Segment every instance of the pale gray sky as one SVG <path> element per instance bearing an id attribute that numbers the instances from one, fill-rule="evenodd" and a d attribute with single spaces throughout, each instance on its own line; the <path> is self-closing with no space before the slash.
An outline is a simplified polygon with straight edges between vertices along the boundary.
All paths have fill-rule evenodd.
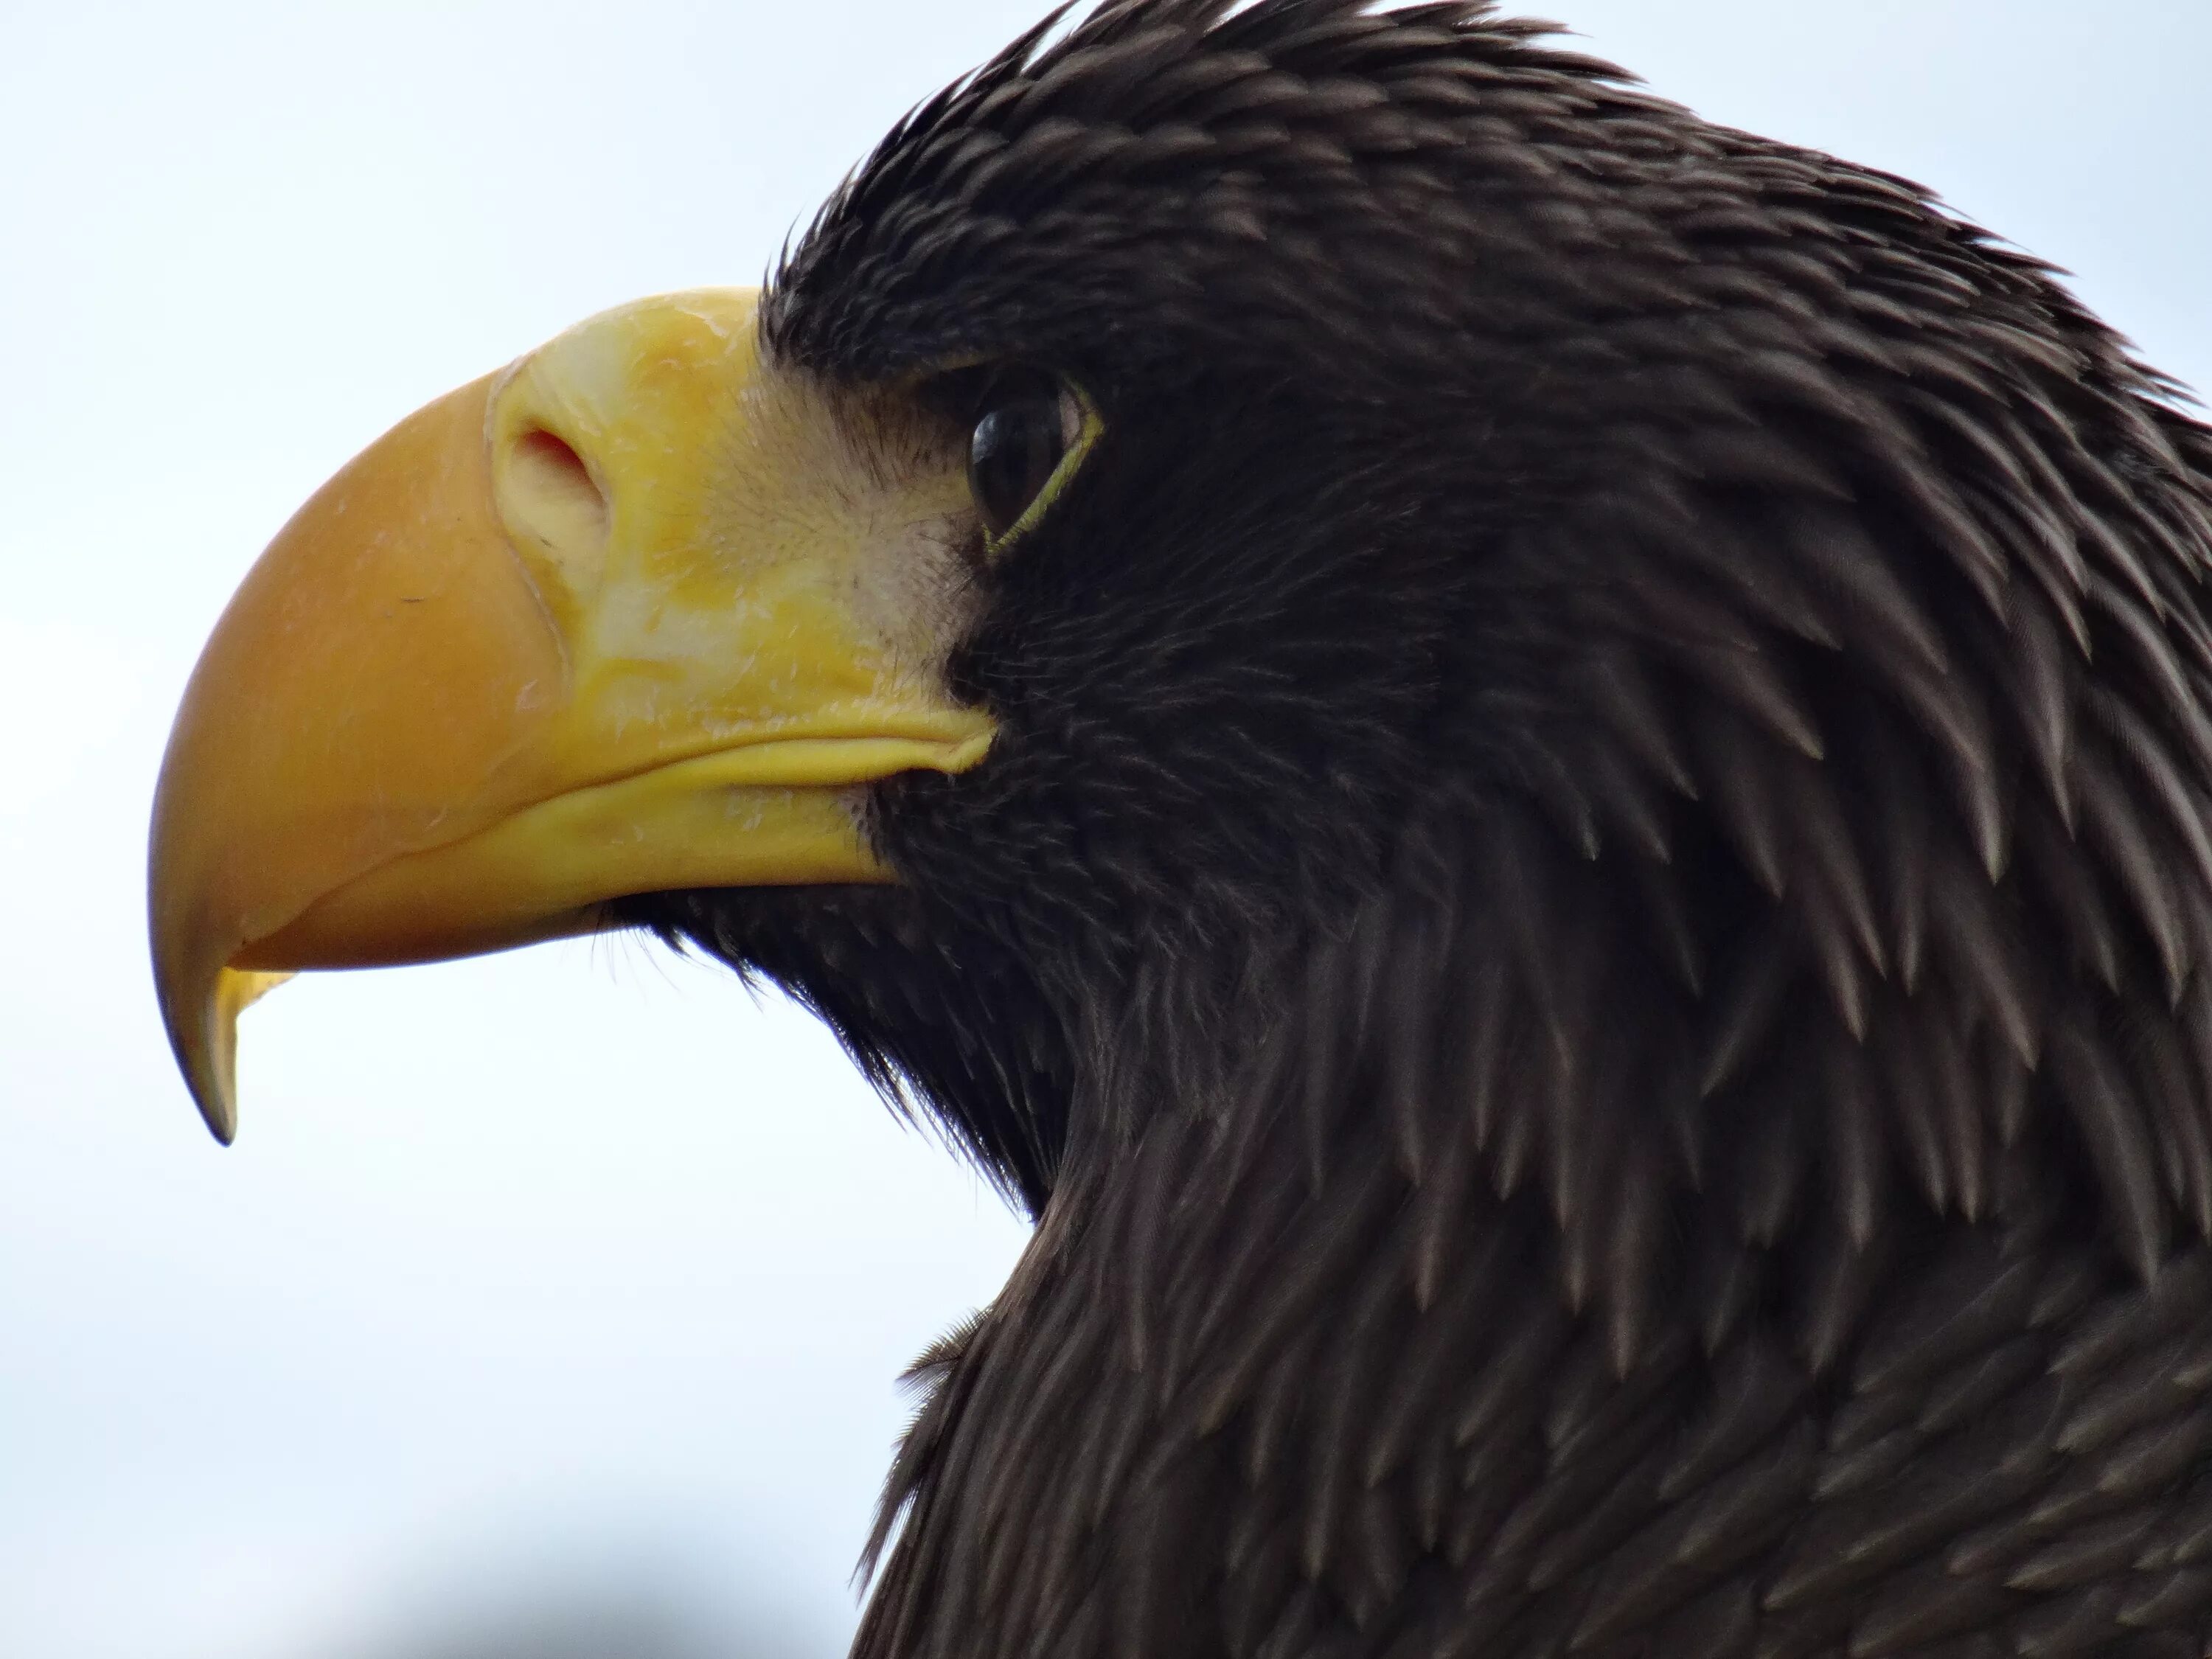
<path id="1" fill-rule="evenodd" d="M 533 1600 L 638 1601 L 834 1653 L 854 1618 L 847 1579 L 902 1407 L 891 1378 L 933 1333 L 994 1291 L 1021 1230 L 929 1140 L 890 1122 L 823 1036 L 785 1006 L 755 1008 L 727 978 L 629 940 L 293 985 L 247 1017 L 240 1144 L 218 1152 L 173 1077 L 152 1003 L 140 925 L 144 815 L 170 708 L 222 602 L 270 532 L 333 468 L 402 414 L 603 307 L 645 292 L 756 278 L 785 234 L 899 112 L 1030 21 L 1035 0 L 422 4 L 0 3 L 0 858 L 10 917 L 0 999 L 0 1653 L 70 1659 L 347 1659 Z M 2209 5 L 2147 0 L 2110 30 L 2106 9 L 2045 1 L 1557 0 L 1590 44 L 1707 114 L 1915 175 L 2013 240 L 2075 270 L 2081 292 L 2170 372 L 2212 387 Z"/>

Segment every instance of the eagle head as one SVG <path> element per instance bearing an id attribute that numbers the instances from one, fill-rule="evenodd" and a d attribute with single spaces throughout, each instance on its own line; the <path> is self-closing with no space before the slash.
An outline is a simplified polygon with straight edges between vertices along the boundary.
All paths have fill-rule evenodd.
<path id="1" fill-rule="evenodd" d="M 785 987 L 823 1016 L 880 1088 L 944 1124 L 1040 1226 L 1006 1294 L 926 1368 L 941 1383 L 900 1455 L 877 1546 L 908 1516 L 861 1638 L 865 1652 L 1895 1654 L 2004 1633 L 2020 1652 L 2160 1653 L 2212 1598 L 2197 1556 L 2212 1267 L 2212 434 L 2050 275 L 1896 178 L 1705 123 L 1478 3 L 1113 0 L 1047 22 L 903 119 L 787 250 L 763 289 L 676 295 L 606 313 L 409 419 L 303 507 L 246 582 L 186 694 L 155 806 L 152 924 L 166 1017 L 202 1109 L 228 1135 L 235 1013 L 282 975 L 643 925 Z"/>

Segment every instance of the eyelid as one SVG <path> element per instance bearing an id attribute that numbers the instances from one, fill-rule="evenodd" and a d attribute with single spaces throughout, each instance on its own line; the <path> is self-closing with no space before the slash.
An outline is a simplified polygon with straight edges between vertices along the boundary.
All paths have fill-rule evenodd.
<path id="1" fill-rule="evenodd" d="M 1079 386 L 1066 376 L 1054 375 L 1066 448 L 1048 481 L 1015 522 L 997 537 L 984 532 L 984 552 L 987 562 L 995 564 L 1042 520 L 1096 445 L 1105 427 L 1097 406 Z"/>

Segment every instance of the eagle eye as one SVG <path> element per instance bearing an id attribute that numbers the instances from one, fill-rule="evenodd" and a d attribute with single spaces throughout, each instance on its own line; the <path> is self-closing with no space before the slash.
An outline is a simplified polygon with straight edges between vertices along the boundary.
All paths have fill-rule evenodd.
<path id="1" fill-rule="evenodd" d="M 994 376 L 976 404 L 977 413 L 969 440 L 967 465 L 972 496 L 991 544 L 1001 544 L 1039 509 L 1073 453 L 1082 447 L 1086 436 L 1086 409 L 1072 389 L 1055 377 L 1038 369 L 1011 369 Z"/>

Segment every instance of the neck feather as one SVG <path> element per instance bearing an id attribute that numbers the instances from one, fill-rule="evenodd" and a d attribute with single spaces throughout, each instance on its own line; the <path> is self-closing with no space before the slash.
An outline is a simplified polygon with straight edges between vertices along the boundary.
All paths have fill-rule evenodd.
<path id="1" fill-rule="evenodd" d="M 1413 841 L 1385 891 L 1284 957 L 1292 965 L 1236 1012 L 1194 999 L 1184 1048 L 1240 1055 L 1237 1074 L 1175 1079 L 1130 1070 L 1079 1100 L 1065 1162 L 1032 1246 L 1000 1301 L 924 1362 L 933 1390 L 894 1469 L 878 1543 L 905 1516 L 856 1650 L 863 1654 L 1463 1652 L 1473 1654 L 1897 1654 L 1978 1632 L 2057 1651 L 2125 1652 L 2212 1607 L 2212 1504 L 2189 1474 L 2212 1440 L 2212 1251 L 2136 1239 L 2115 1221 L 2108 1158 L 2065 1091 L 2130 1086 L 2108 1050 L 2067 1024 L 2033 1066 L 1936 950 L 1911 981 L 1871 987 L 1853 1018 L 1790 908 L 1709 890 L 1697 914 L 1735 918 L 1740 937 L 1666 938 L 1650 872 L 1577 852 L 1532 821 L 1493 812 L 1456 847 Z M 1176 1048 L 1169 997 L 1153 1018 L 1152 1053 Z"/>

